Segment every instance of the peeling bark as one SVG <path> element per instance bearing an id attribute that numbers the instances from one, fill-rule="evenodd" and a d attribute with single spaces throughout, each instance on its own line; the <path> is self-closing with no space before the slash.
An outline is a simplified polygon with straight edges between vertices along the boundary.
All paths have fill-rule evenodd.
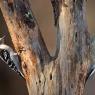
<path id="1" fill-rule="evenodd" d="M 84 0 L 51 0 L 51 3 L 53 8 L 55 23 L 55 27 L 56 27 L 58 31 L 57 32 L 57 48 L 56 53 L 54 57 L 51 57 L 48 51 L 43 39 L 36 20 L 31 9 L 31 5 L 30 0 L 1 0 L 0 3 L 0 7 L 7 25 L 10 34 L 15 48 L 21 59 L 21 61 L 23 72 L 25 76 L 26 81 L 29 94 L 30 95 L 83 95 L 83 91 L 88 67 L 91 62 L 90 49 L 90 41 L 89 34 L 87 29 L 87 25 L 85 17 L 85 7 L 86 1 Z"/>

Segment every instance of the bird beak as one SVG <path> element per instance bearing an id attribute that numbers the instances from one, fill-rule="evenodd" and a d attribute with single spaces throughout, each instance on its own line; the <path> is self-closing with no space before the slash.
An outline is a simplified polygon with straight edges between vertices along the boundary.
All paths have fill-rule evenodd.
<path id="1" fill-rule="evenodd" d="M 4 39 L 6 36 L 5 35 L 1 38 L 0 39 L 0 44 L 3 44 L 4 43 Z"/>

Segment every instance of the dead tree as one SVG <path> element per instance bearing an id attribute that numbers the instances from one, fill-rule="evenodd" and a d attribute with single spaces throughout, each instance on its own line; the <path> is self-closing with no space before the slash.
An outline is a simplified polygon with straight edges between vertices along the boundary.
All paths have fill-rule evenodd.
<path id="1" fill-rule="evenodd" d="M 85 80 L 87 73 L 88 67 L 91 62 L 90 45 L 90 39 L 89 34 L 87 28 L 87 24 L 85 14 L 85 10 L 86 0 L 52 0 L 50 1 L 53 8 L 55 24 L 55 26 L 57 29 L 57 40 L 56 51 L 55 56 L 50 56 L 41 34 L 39 27 L 35 18 L 33 14 L 31 4 L 31 0 L 0 0 L 0 8 L 4 17 L 6 23 L 13 42 L 15 48 L 21 59 L 21 61 L 23 72 L 25 76 L 27 86 L 29 94 L 30 95 L 83 95 Z"/>

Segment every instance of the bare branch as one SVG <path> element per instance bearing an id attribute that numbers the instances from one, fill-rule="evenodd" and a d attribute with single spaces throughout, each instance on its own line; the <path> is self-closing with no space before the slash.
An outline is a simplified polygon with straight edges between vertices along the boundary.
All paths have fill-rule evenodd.
<path id="1" fill-rule="evenodd" d="M 50 61 L 50 59 L 51 59 L 48 51 L 44 42 L 38 26 L 35 18 L 34 17 L 33 13 L 27 0 L 1 0 L 0 3 L 0 7 L 3 13 L 3 15 L 7 23 L 8 28 L 12 38 L 13 42 L 13 43 L 17 40 L 19 40 L 16 42 L 19 42 L 20 39 L 21 40 L 20 42 L 24 44 L 26 44 L 26 47 L 22 45 L 21 47 L 26 49 L 27 50 L 29 47 L 28 48 L 29 44 L 32 50 L 32 52 L 34 52 L 39 59 L 42 64 L 46 62 L 46 63 Z M 15 45 L 15 47 L 17 50 L 18 51 L 19 51 L 18 46 L 21 44 L 17 43 L 17 45 Z M 15 22 L 15 26 L 14 24 Z M 24 39 L 24 43 L 23 41 Z M 27 49 L 26 48 L 27 46 Z"/>
<path id="2" fill-rule="evenodd" d="M 5 1 L 0 1 L 0 7 L 1 9 L 6 22 L 11 36 L 16 49 L 20 54 L 21 60 L 22 60 L 23 72 L 24 72 L 27 85 L 29 93 L 29 95 L 82 95 L 83 93 L 84 86 L 87 73 L 89 64 L 91 63 L 90 48 L 90 43 L 89 34 L 87 29 L 87 25 L 85 17 L 85 0 L 51 0 L 51 3 L 53 7 L 55 26 L 57 29 L 57 46 L 56 53 L 54 57 L 50 57 L 40 32 L 39 28 L 32 12 L 28 0 L 3 0 Z M 44 63 L 46 62 L 50 63 L 44 65 L 40 63 Z M 50 61 L 53 60 L 55 61 Z"/>

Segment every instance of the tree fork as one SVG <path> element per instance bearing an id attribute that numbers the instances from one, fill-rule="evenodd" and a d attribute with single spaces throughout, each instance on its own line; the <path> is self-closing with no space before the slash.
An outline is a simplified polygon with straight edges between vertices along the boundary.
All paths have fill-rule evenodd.
<path id="1" fill-rule="evenodd" d="M 58 41 L 57 42 L 57 46 L 56 55 L 53 57 L 51 57 L 47 49 L 42 37 L 36 20 L 31 9 L 31 1 L 25 0 L 1 0 L 0 3 L 0 8 L 2 12 L 10 34 L 15 48 L 21 59 L 21 61 L 23 72 L 25 76 L 26 81 L 29 94 L 30 95 L 83 95 L 83 91 L 85 83 L 85 80 L 87 72 L 88 67 L 91 62 L 90 51 L 90 42 L 89 35 L 87 29 L 87 24 L 85 18 L 85 7 L 86 1 L 84 0 L 51 0 L 51 2 L 53 9 L 54 14 L 55 26 L 57 29 L 57 37 Z"/>

